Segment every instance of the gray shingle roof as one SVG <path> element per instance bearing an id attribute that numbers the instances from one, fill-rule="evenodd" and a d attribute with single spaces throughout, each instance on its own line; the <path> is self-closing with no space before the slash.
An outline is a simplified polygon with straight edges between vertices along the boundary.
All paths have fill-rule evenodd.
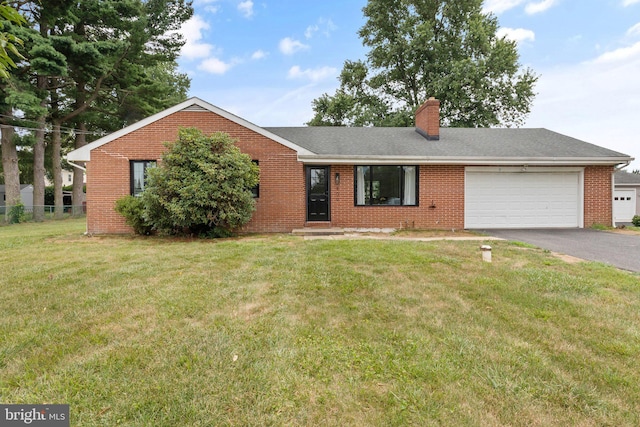
<path id="1" fill-rule="evenodd" d="M 628 158 L 628 155 L 617 152 L 545 129 L 465 128 L 440 128 L 440 140 L 428 141 L 413 128 L 373 127 L 269 127 L 264 129 L 288 140 L 320 156 L 353 156 L 382 157 L 386 156 L 440 158 L 470 158 L 559 159 L 612 158 L 610 159 Z"/>
<path id="2" fill-rule="evenodd" d="M 615 180 L 615 184 L 621 184 L 640 185 L 640 174 L 635 174 L 624 171 L 617 171 L 614 178 Z"/>

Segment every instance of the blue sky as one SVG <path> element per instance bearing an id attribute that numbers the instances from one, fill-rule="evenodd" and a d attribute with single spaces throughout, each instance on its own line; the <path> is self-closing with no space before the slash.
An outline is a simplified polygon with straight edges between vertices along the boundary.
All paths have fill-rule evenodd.
<path id="1" fill-rule="evenodd" d="M 365 59 L 366 51 L 356 33 L 364 23 L 362 12 L 367 0 L 317 1 L 269 0 L 194 0 L 195 16 L 181 28 L 187 40 L 179 62 L 182 71 L 188 73 L 192 80 L 190 95 L 199 97 L 260 126 L 301 126 L 312 117 L 311 101 L 324 93 L 333 94 L 338 85 L 337 78 L 345 60 Z M 640 158 L 640 0 L 484 0 L 484 10 L 496 14 L 500 24 L 500 33 L 518 42 L 521 64 L 538 73 L 537 95 L 525 127 L 543 127 Z M 636 159 L 628 169 L 640 169 L 640 161 Z"/>

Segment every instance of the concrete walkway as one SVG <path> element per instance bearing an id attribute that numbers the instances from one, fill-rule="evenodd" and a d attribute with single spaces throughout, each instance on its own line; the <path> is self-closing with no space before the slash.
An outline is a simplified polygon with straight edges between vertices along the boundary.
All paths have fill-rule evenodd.
<path id="1" fill-rule="evenodd" d="M 422 241 L 422 242 L 447 240 L 452 241 L 484 241 L 505 240 L 502 238 L 491 236 L 445 236 L 423 237 L 412 237 L 394 236 L 387 233 L 377 233 L 373 234 L 367 233 L 343 233 L 345 234 L 323 235 L 308 235 L 300 236 L 307 240 L 342 240 L 346 239 L 357 240 L 385 240 L 408 241 Z"/>

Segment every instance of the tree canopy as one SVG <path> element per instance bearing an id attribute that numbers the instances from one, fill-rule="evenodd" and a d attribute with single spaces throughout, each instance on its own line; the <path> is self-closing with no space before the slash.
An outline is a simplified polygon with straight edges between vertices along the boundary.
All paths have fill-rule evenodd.
<path id="1" fill-rule="evenodd" d="M 363 11 L 367 21 L 358 33 L 364 45 L 370 49 L 365 60 L 347 60 L 339 77 L 340 86 L 334 95 L 325 94 L 313 101 L 315 115 L 308 125 L 317 126 L 411 126 L 416 109 L 432 95 L 441 101 L 442 125 L 456 127 L 516 126 L 523 124 L 534 96 L 534 87 L 537 77 L 531 69 L 521 69 L 516 43 L 504 37 L 497 37 L 498 21 L 494 15 L 482 13 L 482 0 L 369 0 Z"/>
<path id="2" fill-rule="evenodd" d="M 177 30 L 194 13 L 190 0 L 80 0 L 73 2 L 58 0 L 4 2 L 18 10 L 26 24 L 21 27 L 3 20 L 1 29 L 24 42 L 8 53 L 16 67 L 0 80 L 0 123 L 2 127 L 2 163 L 5 182 L 10 183 L 7 193 L 12 202 L 19 197 L 19 157 L 16 153 L 16 144 L 33 153 L 33 168 L 20 168 L 33 170 L 34 200 L 34 220 L 43 217 L 45 164 L 52 164 L 49 173 L 54 182 L 56 213 L 62 213 L 62 184 L 60 179 L 63 151 L 70 148 L 79 148 L 102 134 L 114 131 L 185 99 L 190 82 L 186 75 L 178 72 L 176 59 L 185 40 Z M 74 176 L 73 197 L 76 206 L 82 202 L 83 175 L 77 172 Z M 31 132 L 18 132 L 13 131 L 14 126 Z"/>

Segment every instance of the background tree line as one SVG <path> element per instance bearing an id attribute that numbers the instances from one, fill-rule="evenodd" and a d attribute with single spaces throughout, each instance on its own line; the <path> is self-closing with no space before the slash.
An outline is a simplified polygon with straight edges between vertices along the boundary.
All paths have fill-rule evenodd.
<path id="1" fill-rule="evenodd" d="M 62 215 L 63 203 L 61 175 L 65 151 L 82 147 L 91 141 L 186 99 L 190 81 L 186 75 L 178 72 L 176 60 L 185 41 L 176 30 L 193 15 L 192 1 L 184 0 L 38 0 L 0 3 L 0 33 L 8 48 L 0 52 L 0 63 L 6 71 L 0 74 L 0 114 L 2 173 L 6 194 L 6 207 L 20 203 L 19 183 L 32 183 L 34 187 L 34 219 L 39 222 L 44 216 L 45 173 L 54 181 L 55 214 Z M 73 204 L 80 204 L 83 200 L 83 178 L 81 173 L 74 173 Z"/>

